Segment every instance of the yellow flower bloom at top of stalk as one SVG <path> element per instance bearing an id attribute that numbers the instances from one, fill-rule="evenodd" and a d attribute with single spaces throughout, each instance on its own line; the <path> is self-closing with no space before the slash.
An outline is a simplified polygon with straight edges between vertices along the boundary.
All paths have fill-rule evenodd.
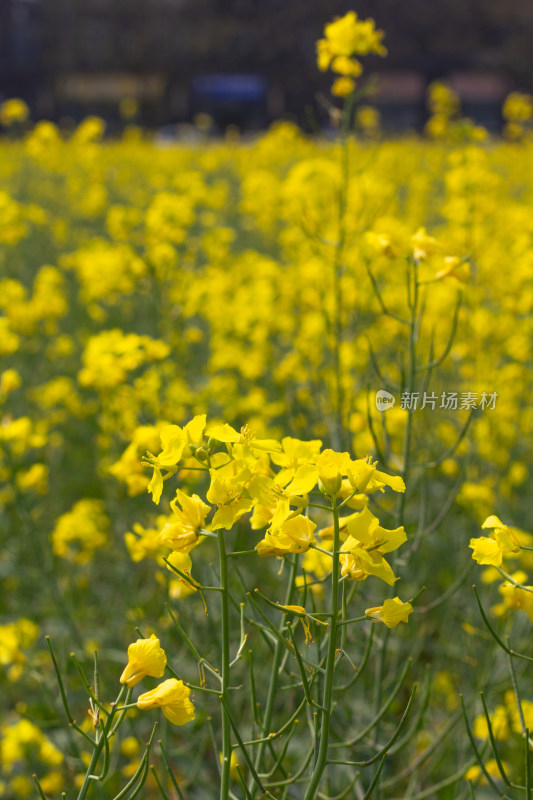
<path id="1" fill-rule="evenodd" d="M 164 715 L 172 724 L 181 726 L 195 719 L 195 711 L 194 706 L 189 698 L 190 694 L 190 689 L 184 685 L 183 681 L 173 678 L 165 681 L 160 684 L 154 689 L 139 696 L 137 703 L 137 707 L 142 710 L 151 708 L 160 707 Z"/>
<path id="2" fill-rule="evenodd" d="M 314 458 L 315 468 L 303 464 L 296 472 L 294 482 L 285 489 L 286 493 L 293 494 L 298 494 L 297 486 L 304 485 L 310 488 L 305 488 L 305 492 L 311 491 L 317 481 L 320 481 L 319 487 L 327 494 L 337 494 L 344 493 L 343 477 L 347 476 L 349 483 L 353 489 L 360 493 L 371 493 L 377 491 L 384 491 L 385 485 L 397 492 L 405 492 L 405 484 L 401 476 L 390 476 L 376 469 L 378 462 L 372 462 L 370 458 L 351 460 L 347 452 L 339 453 L 327 448 Z M 297 481 L 300 476 L 301 480 Z"/>
<path id="3" fill-rule="evenodd" d="M 355 11 L 350 11 L 345 15 L 325 25 L 324 30 L 324 38 L 317 41 L 317 56 L 319 69 L 323 71 L 327 70 L 335 58 L 341 56 L 347 58 L 357 55 L 366 55 L 370 53 L 375 53 L 382 56 L 386 55 L 386 50 L 382 43 L 383 31 L 375 29 L 375 23 L 373 19 L 359 20 Z"/>
<path id="4" fill-rule="evenodd" d="M 350 455 L 346 452 L 339 453 L 330 449 L 326 449 L 316 457 L 315 461 L 318 473 L 318 478 L 320 482 L 319 487 L 327 494 L 331 495 L 339 492 L 342 485 L 342 477 L 347 474 L 350 461 Z"/>
<path id="5" fill-rule="evenodd" d="M 125 684 L 130 688 L 134 686 L 142 680 L 147 675 L 158 678 L 163 676 L 167 661 L 166 655 L 164 651 L 160 646 L 160 641 L 153 633 L 150 639 L 139 639 L 128 646 L 128 663 L 123 672 L 120 678 L 120 683 Z"/>
<path id="6" fill-rule="evenodd" d="M 516 556 L 520 551 L 520 544 L 515 534 L 510 527 L 501 522 L 499 518 L 494 515 L 489 515 L 482 525 L 482 529 L 492 529 L 492 533 L 487 537 L 471 538 L 469 546 L 473 551 L 472 558 L 479 564 L 484 565 L 501 566 L 504 555 L 512 555 Z"/>
<path id="7" fill-rule="evenodd" d="M 374 20 L 370 18 L 365 20 L 358 19 L 357 15 L 353 10 L 325 25 L 324 30 L 324 38 L 317 41 L 317 63 L 320 70 L 325 71 L 330 68 L 338 75 L 331 89 L 333 95 L 339 97 L 346 97 L 352 93 L 356 86 L 354 78 L 359 77 L 363 69 L 359 60 L 353 57 L 373 53 L 383 56 L 388 53 L 382 43 L 383 31 L 376 30 Z"/>
<path id="8" fill-rule="evenodd" d="M 413 612 L 413 606 L 407 602 L 402 602 L 398 596 L 394 598 L 385 600 L 383 605 L 366 609 L 365 614 L 372 619 L 383 622 L 389 628 L 393 628 L 401 622 L 407 623 L 409 615 Z"/>

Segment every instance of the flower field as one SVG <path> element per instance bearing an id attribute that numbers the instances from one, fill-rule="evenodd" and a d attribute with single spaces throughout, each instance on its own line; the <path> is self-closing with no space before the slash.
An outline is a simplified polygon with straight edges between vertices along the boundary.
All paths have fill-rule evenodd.
<path id="1" fill-rule="evenodd" d="M 375 128 L 342 126 L 334 140 L 311 137 L 284 121 L 255 139 L 210 139 L 200 131 L 196 143 L 163 145 L 128 127 L 121 139 L 105 139 L 103 122 L 89 117 L 68 137 L 46 121 L 17 134 L 17 113 L 0 144 L 0 527 L 2 536 L 0 782 L 2 798 L 261 798 L 447 799 L 531 796 L 529 729 L 533 726 L 531 623 L 533 619 L 531 469 L 533 433 L 533 152 L 522 98 L 508 114 L 508 139 L 494 139 L 455 117 L 450 95 L 437 86 L 429 137 L 381 138 Z M 319 47 L 319 66 L 338 72 L 333 87 L 348 120 L 357 68 L 331 30 Z"/>

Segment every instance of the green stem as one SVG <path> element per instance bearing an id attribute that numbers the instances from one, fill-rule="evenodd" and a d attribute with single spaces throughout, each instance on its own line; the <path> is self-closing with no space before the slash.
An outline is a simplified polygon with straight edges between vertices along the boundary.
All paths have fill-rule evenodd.
<path id="1" fill-rule="evenodd" d="M 343 113 L 343 118 L 341 132 L 342 159 L 341 164 L 341 183 L 339 192 L 338 215 L 338 239 L 334 254 L 333 269 L 333 299 L 334 303 L 333 316 L 333 356 L 335 377 L 336 429 L 337 446 L 341 449 L 345 446 L 345 434 L 343 422 L 344 398 L 342 379 L 342 368 L 340 356 L 340 350 L 343 333 L 342 320 L 343 311 L 342 302 L 342 286 L 341 282 L 342 270 L 342 262 L 346 240 L 347 206 L 347 200 L 349 181 L 349 131 L 354 99 L 352 94 L 347 100 Z"/>
<path id="2" fill-rule="evenodd" d="M 220 583 L 221 587 L 221 631 L 222 639 L 221 680 L 222 720 L 222 762 L 220 800 L 229 800 L 230 768 L 232 747 L 231 742 L 231 728 L 228 714 L 226 710 L 229 696 L 230 651 L 229 612 L 229 595 L 227 561 L 223 529 L 218 531 L 219 555 Z"/>
<path id="3" fill-rule="evenodd" d="M 411 314 L 409 322 L 409 333 L 407 379 L 407 386 L 403 388 L 411 397 L 414 391 L 417 367 L 416 358 L 416 343 L 417 333 L 416 329 L 418 309 L 418 277 L 417 264 L 413 261 L 412 268 L 412 277 L 410 269 L 408 277 L 408 302 L 410 306 Z M 405 483 L 407 482 L 409 467 L 412 432 L 412 425 L 413 409 L 410 402 L 407 409 L 408 413 L 404 437 L 402 457 L 403 464 L 402 477 Z M 403 525 L 405 509 L 406 491 L 399 496 L 398 507 L 398 525 Z"/>
<path id="4" fill-rule="evenodd" d="M 120 691 L 118 696 L 110 711 L 100 738 L 95 744 L 90 763 L 87 769 L 84 780 L 79 793 L 77 800 L 84 800 L 88 792 L 91 781 L 97 780 L 97 776 L 93 775 L 103 750 L 106 741 L 111 729 L 114 717 L 118 710 L 118 706 L 127 687 L 123 686 Z"/>
<path id="5" fill-rule="evenodd" d="M 314 800 L 316 792 L 327 763 L 330 723 L 332 712 L 333 681 L 337 649 L 337 640 L 339 601 L 339 561 L 340 537 L 339 514 L 335 495 L 332 499 L 332 508 L 334 520 L 334 533 L 332 566 L 330 611 L 331 616 L 323 694 L 322 709 L 318 711 L 321 717 L 319 748 L 316 761 L 307 791 L 303 800 Z"/>
<path id="6" fill-rule="evenodd" d="M 418 265 L 416 259 L 408 262 L 407 285 L 407 304 L 410 310 L 407 372 L 406 381 L 407 385 L 403 389 L 411 398 L 415 388 L 415 378 L 417 370 L 417 354 L 416 347 L 418 335 L 418 331 L 421 321 L 418 316 L 419 312 L 419 292 Z M 407 485 L 410 463 L 413 415 L 414 409 L 409 401 L 407 408 L 408 413 L 404 435 L 402 453 L 403 468 L 401 474 L 405 484 Z M 387 653 L 390 634 L 390 629 L 387 629 L 384 635 L 379 655 L 378 670 L 375 691 L 375 710 L 377 711 L 381 705 Z M 397 525 L 404 525 L 407 490 L 398 497 L 397 516 Z M 380 727 L 378 719 L 374 732 L 374 740 L 378 742 L 380 735 Z M 396 551 L 393 555 L 392 566 L 394 571 L 397 559 Z M 382 791 L 378 788 L 376 798 L 380 800 Z"/>
<path id="7" fill-rule="evenodd" d="M 271 675 L 266 705 L 263 717 L 262 731 L 263 737 L 267 737 L 270 732 L 275 702 L 277 695 L 277 682 L 280 663 L 285 650 L 284 646 L 278 638 L 276 641 L 271 671 Z M 293 556 L 284 606 L 290 604 L 297 570 L 298 561 L 297 556 Z M 254 765 L 256 772 L 260 773 L 267 743 L 266 739 L 260 743 Z M 279 632 L 284 628 L 285 620 L 283 617 L 279 626 Z"/>

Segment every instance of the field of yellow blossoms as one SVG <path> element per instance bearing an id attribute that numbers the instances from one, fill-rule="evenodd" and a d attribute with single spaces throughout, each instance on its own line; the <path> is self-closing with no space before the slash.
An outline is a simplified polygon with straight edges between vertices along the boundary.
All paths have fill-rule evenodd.
<path id="1" fill-rule="evenodd" d="M 318 49 L 319 68 L 333 70 L 333 95 L 341 125 L 334 139 L 311 137 L 283 121 L 258 137 L 213 139 L 199 129 L 195 143 L 161 143 L 129 125 L 120 138 L 107 139 L 103 121 L 90 117 L 68 135 L 48 122 L 29 123 L 22 101 L 8 101 L 0 110 L 0 525 L 0 687 L 0 795 L 7 800 L 22 798 L 205 800 L 211 798 L 438 800 L 532 797 L 529 757 L 532 741 L 533 508 L 531 484 L 533 433 L 533 145 L 528 126 L 533 110 L 529 96 L 513 94 L 506 103 L 504 136 L 495 139 L 460 115 L 456 97 L 442 84 L 433 85 L 426 136 L 383 139 L 373 109 L 352 103 L 360 56 L 384 49 L 374 25 L 348 16 L 327 27 Z"/>

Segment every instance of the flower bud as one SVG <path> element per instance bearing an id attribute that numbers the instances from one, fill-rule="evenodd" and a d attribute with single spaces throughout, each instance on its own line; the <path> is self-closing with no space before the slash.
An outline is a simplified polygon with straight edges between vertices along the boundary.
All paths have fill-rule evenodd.
<path id="1" fill-rule="evenodd" d="M 318 487 L 320 491 L 324 496 L 329 497 L 336 495 L 340 491 L 342 484 L 342 477 L 339 472 L 335 475 L 329 474 L 330 475 L 323 474 L 318 480 Z"/>
<path id="2" fill-rule="evenodd" d="M 208 450 L 204 447 L 200 447 L 195 450 L 194 455 L 197 460 L 201 462 L 205 462 L 208 460 L 209 454 Z"/>

